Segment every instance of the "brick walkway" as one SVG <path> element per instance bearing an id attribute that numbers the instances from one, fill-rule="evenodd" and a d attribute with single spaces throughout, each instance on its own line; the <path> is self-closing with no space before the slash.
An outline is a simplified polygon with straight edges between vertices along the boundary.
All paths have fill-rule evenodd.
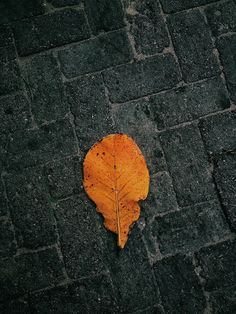
<path id="1" fill-rule="evenodd" d="M 122 4 L 116 0 L 49 0 L 43 2 L 39 0 L 2 0 L 0 8 L 0 171 L 0 313 L 56 313 L 121 313 L 236 314 L 236 243 L 235 239 L 236 219 L 236 1 L 194 0 L 124 0 Z M 151 190 L 147 201 L 143 202 L 141 218 L 132 229 L 126 248 L 119 252 L 116 246 L 116 237 L 102 227 L 102 220 L 82 189 L 82 160 L 89 147 L 103 136 L 113 132 L 123 132 L 132 136 L 142 149 L 151 173 Z"/>

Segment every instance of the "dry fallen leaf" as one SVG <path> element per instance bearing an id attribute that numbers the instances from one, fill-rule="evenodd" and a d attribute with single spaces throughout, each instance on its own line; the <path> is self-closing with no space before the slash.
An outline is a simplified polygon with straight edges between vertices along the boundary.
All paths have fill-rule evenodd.
<path id="1" fill-rule="evenodd" d="M 128 238 L 129 229 L 132 223 L 139 219 L 140 212 L 140 208 L 138 204 L 138 200 L 144 200 L 147 196 L 149 188 L 149 174 L 145 160 L 140 150 L 136 144 L 131 138 L 124 134 L 111 134 L 94 144 L 87 154 L 84 161 L 84 187 L 87 193 L 97 206 L 97 211 L 103 215 L 105 227 L 113 232 L 118 234 L 118 246 L 123 249 Z"/>

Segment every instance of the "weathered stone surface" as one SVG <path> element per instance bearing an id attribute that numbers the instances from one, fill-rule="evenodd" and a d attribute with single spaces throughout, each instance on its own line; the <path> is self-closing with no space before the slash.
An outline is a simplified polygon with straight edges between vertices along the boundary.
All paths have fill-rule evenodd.
<path id="1" fill-rule="evenodd" d="M 24 56 L 51 48 L 88 38 L 90 36 L 88 27 L 83 10 L 67 9 L 63 10 L 60 10 L 53 13 L 35 17 L 17 22 L 13 26 L 17 49 L 20 55 Z"/>
<path id="2" fill-rule="evenodd" d="M 174 58 L 171 54 L 163 54 L 165 55 L 152 57 L 142 61 L 131 64 L 122 65 L 111 70 L 105 71 L 104 75 L 105 83 L 108 88 L 111 100 L 114 102 L 123 102 L 149 94 L 170 88 L 176 85 L 180 79 L 180 75 L 178 66 Z"/>
<path id="3" fill-rule="evenodd" d="M 221 200 L 232 228 L 236 230 L 236 213 L 235 209 L 236 205 L 236 153 L 231 155 L 223 155 L 216 163 L 216 167 L 214 172 L 218 190 L 221 196 Z"/>
<path id="4" fill-rule="evenodd" d="M 52 54 L 41 54 L 25 59 L 23 63 L 21 68 L 26 85 L 31 101 L 31 109 L 36 123 L 41 123 L 62 118 L 63 118 L 68 111 L 68 107 L 64 100 L 63 86 L 60 72 L 56 61 Z"/>
<path id="5" fill-rule="evenodd" d="M 11 92 L 17 91 L 21 86 L 20 74 L 19 69 L 18 63 L 16 57 L 16 53 L 14 45 L 12 33 L 9 27 L 5 26 L 0 26 L 0 32 L 1 36 L 0 41 L 0 95 L 5 95 Z"/>
<path id="6" fill-rule="evenodd" d="M 0 132 L 3 133 L 13 132 L 19 129 L 24 129 L 30 126 L 31 125 L 31 121 L 29 109 L 29 103 L 27 99 L 23 93 L 20 93 L 13 96 L 7 96 L 0 98 L 0 123 L 1 125 Z"/>
<path id="7" fill-rule="evenodd" d="M 184 122 L 191 121 L 210 113 L 225 109 L 225 108 L 230 107 L 230 104 L 225 86 L 220 78 L 213 78 L 199 83 L 199 82 L 191 84 L 150 97 L 149 104 L 150 102 L 150 107 L 156 126 L 159 130 L 180 124 Z"/>
<path id="8" fill-rule="evenodd" d="M 112 0 L 114 1 L 106 0 L 85 0 L 85 8 L 88 18 L 90 26 L 94 34 L 96 34 L 102 31 L 108 32 L 106 31 L 114 30 L 120 28 L 124 26 L 123 17 L 123 13 L 122 6 L 120 0 Z"/>
<path id="9" fill-rule="evenodd" d="M 5 257 L 7 257 L 15 254 L 16 252 L 16 244 L 15 242 L 13 228 L 9 221 L 5 220 L 1 221 L 0 222 L 0 258 Z"/>
<path id="10" fill-rule="evenodd" d="M 19 299 L 6 300 L 4 303 L 1 304 L 0 302 L 0 310 L 1 314 L 30 314 L 30 309 L 28 304 L 26 300 L 21 298 Z"/>
<path id="11" fill-rule="evenodd" d="M 53 159 L 57 159 L 73 155 L 77 152 L 76 144 L 72 128 L 70 123 L 67 119 L 46 125 L 45 125 L 38 129 L 17 132 L 11 135 L 8 145 L 7 163 L 7 167 L 11 169 L 21 169 L 26 167 L 33 166 L 38 164 L 45 163 Z"/>
<path id="12" fill-rule="evenodd" d="M 174 47 L 181 65 L 182 70 L 185 81 L 190 82 L 195 81 L 213 76 L 219 71 L 219 68 L 216 57 L 213 53 L 213 44 L 210 36 L 210 32 L 202 14 L 197 10 L 185 12 L 169 16 L 167 20 L 173 41 Z"/>
<path id="13" fill-rule="evenodd" d="M 37 15 L 43 14 L 45 10 L 43 4 L 43 0 L 23 0 L 19 1 L 9 0 L 2 0 L 1 2 L 0 19 L 0 24 L 5 23 L 3 24 L 8 23 L 15 20 L 19 20 L 24 18 L 31 17 Z"/>
<path id="14" fill-rule="evenodd" d="M 220 243 L 213 246 L 201 249 L 197 255 L 201 271 L 200 275 L 205 278 L 205 289 L 208 291 L 219 289 L 222 289 L 232 286 L 236 284 L 235 262 L 236 258 L 236 242 L 231 240 Z"/>
<path id="15" fill-rule="evenodd" d="M 162 304 L 166 313 L 184 313 L 195 314 L 203 313 L 206 305 L 205 297 L 204 297 L 199 280 L 194 270 L 191 258 L 184 256 L 180 255 L 176 255 L 162 260 L 154 264 L 154 271 L 155 275 L 162 299 Z"/>
<path id="16" fill-rule="evenodd" d="M 169 40 L 165 24 L 163 18 L 160 14 L 160 10 L 158 2 L 154 0 L 148 0 L 143 1 L 137 0 L 132 2 L 126 10 L 127 18 L 130 24 L 130 33 L 133 35 L 135 44 L 136 51 L 139 53 L 147 54 L 152 54 L 163 51 L 163 49 L 169 45 Z"/>
<path id="17" fill-rule="evenodd" d="M 0 216 L 3 216 L 8 214 L 7 206 L 7 202 L 6 200 L 4 188 L 2 180 L 0 178 Z"/>
<path id="18" fill-rule="evenodd" d="M 216 154 L 227 151 L 233 151 L 236 147 L 236 111 L 226 112 L 202 119 L 200 126 L 205 144 L 209 153 L 212 154 Z"/>
<path id="19" fill-rule="evenodd" d="M 118 65 L 129 61 L 132 57 L 131 47 L 130 46 L 127 35 L 124 30 L 119 30 L 119 31 L 101 35 L 93 39 L 79 43 L 73 46 L 63 50 L 59 51 L 59 59 L 61 63 L 62 71 L 66 77 L 70 78 L 88 73 L 95 72 L 106 68 L 112 66 Z"/>
<path id="20" fill-rule="evenodd" d="M 221 313 L 227 314 L 231 314 L 235 312 L 236 308 L 236 286 L 233 286 L 229 288 L 225 288 L 220 291 L 217 291 L 210 294 L 210 303 L 214 314 L 223 314 Z"/>
<path id="21" fill-rule="evenodd" d="M 230 96 L 233 102 L 236 103 L 236 35 L 232 35 L 232 36 L 220 38 L 217 42 L 217 45 L 220 52 L 220 58 L 222 63 L 224 67 L 224 71 L 226 78 L 227 85 L 229 90 Z"/>
<path id="22" fill-rule="evenodd" d="M 207 9 L 205 10 L 213 35 L 216 36 L 223 34 L 223 33 L 234 32 L 236 31 L 236 4 L 234 0 L 230 1 L 227 1 L 223 3 L 217 3 L 211 6 L 207 7 Z"/>
<path id="23" fill-rule="evenodd" d="M 13 220 L 19 245 L 24 247 L 35 248 L 52 244 L 57 241 L 53 211 L 49 201 L 50 200 L 41 168 L 31 168 L 26 169 L 22 173 L 9 175 L 5 177 L 6 187 L 8 198 L 10 201 L 10 206 L 11 216 Z"/>
<path id="24" fill-rule="evenodd" d="M 77 194 L 83 190 L 82 181 L 82 161 L 80 157 L 75 157 L 73 158 L 69 158 L 51 162 L 46 165 L 46 171 L 47 181 L 49 188 L 50 194 L 53 198 L 57 199 L 72 195 L 73 194 Z"/>
<path id="25" fill-rule="evenodd" d="M 199 6 L 205 5 L 212 2 L 214 2 L 217 0 L 160 0 L 161 3 L 164 11 L 166 13 L 173 13 L 184 10 L 192 8 Z"/>
<path id="26" fill-rule="evenodd" d="M 56 249 L 48 249 L 34 253 L 30 253 L 19 255 L 13 258 L 10 258 L 3 260 L 0 259 L 0 266 L 1 270 L 0 275 L 0 301 L 5 300 L 12 296 L 21 294 L 39 289 L 49 287 L 60 282 L 64 280 L 62 269 L 62 264 L 57 253 Z"/>
<path id="27" fill-rule="evenodd" d="M 91 144 L 92 145 L 102 137 L 108 134 L 113 132 L 113 127 L 111 117 L 109 104 L 106 98 L 104 87 L 102 80 L 101 75 L 97 74 L 96 75 L 88 76 L 66 84 L 66 91 L 68 98 L 68 102 L 70 106 L 72 112 L 74 116 L 74 120 L 80 149 L 84 151 L 90 148 Z"/>
<path id="28" fill-rule="evenodd" d="M 160 136 L 162 146 L 164 150 L 169 170 L 173 180 L 174 186 L 177 196 L 178 203 L 182 207 L 209 200 L 214 198 L 215 194 L 210 168 L 198 128 L 194 125 L 190 125 L 183 127 L 163 132 Z"/>
<path id="29" fill-rule="evenodd" d="M 125 249 L 119 250 L 116 243 L 116 237 L 108 231 L 105 235 L 106 242 L 108 246 L 107 253 L 109 261 L 111 276 L 113 280 L 114 286 L 117 292 L 119 304 L 122 312 L 127 313 L 131 313 L 154 305 L 160 303 L 160 297 L 153 282 L 154 278 L 148 259 L 146 250 L 137 225 L 135 225 L 130 234 Z"/>
<path id="30" fill-rule="evenodd" d="M 125 133 L 131 136 L 136 142 L 139 146 L 143 153 L 147 162 L 148 167 L 151 173 L 155 173 L 161 170 L 166 170 L 166 165 L 162 150 L 160 146 L 159 140 L 155 126 L 155 125 L 150 118 L 151 114 L 150 109 L 146 100 L 142 99 L 142 100 L 135 101 L 113 107 L 112 113 L 115 124 L 116 129 L 118 132 Z"/>
<path id="31" fill-rule="evenodd" d="M 2 172 L 3 169 L 6 163 L 6 158 L 7 160 L 6 154 L 7 156 L 6 147 L 7 149 L 8 136 L 5 134 L 1 134 L 0 132 L 0 171 Z"/>
<path id="32" fill-rule="evenodd" d="M 41 314 L 64 313 L 72 314 L 73 313 L 118 313 L 118 309 L 111 281 L 108 275 L 104 274 L 98 276 L 80 280 L 73 284 L 63 288 L 58 288 L 39 293 L 33 294 L 30 297 L 31 306 L 35 313 Z"/>
<path id="33" fill-rule="evenodd" d="M 82 2 L 82 0 L 48 0 L 49 4 L 50 3 L 55 7 L 62 7 L 67 6 L 80 5 Z"/>
<path id="34" fill-rule="evenodd" d="M 152 231 L 153 235 L 157 237 L 157 240 L 160 246 L 160 250 L 163 255 L 181 252 L 191 252 L 199 249 L 205 244 L 218 241 L 223 237 L 229 233 L 229 230 L 222 210 L 218 202 L 212 201 L 185 208 L 175 212 L 169 213 L 162 217 L 157 217 L 153 225 Z"/>
<path id="35" fill-rule="evenodd" d="M 98 215 L 95 207 L 89 201 L 85 195 L 81 195 L 79 196 L 75 196 L 58 202 L 55 210 L 59 232 L 63 255 L 67 272 L 70 278 L 78 279 L 82 277 L 89 276 L 102 272 L 105 268 L 104 263 L 104 258 L 100 235 L 98 228 L 96 226 L 96 215 Z"/>

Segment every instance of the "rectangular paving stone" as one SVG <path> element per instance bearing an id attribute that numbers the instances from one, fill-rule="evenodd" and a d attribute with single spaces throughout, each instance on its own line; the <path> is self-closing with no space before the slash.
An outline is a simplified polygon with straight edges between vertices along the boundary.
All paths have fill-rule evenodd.
<path id="1" fill-rule="evenodd" d="M 102 137 L 113 132 L 114 128 L 112 122 L 110 111 L 110 107 L 106 97 L 102 78 L 100 74 L 95 74 L 97 75 L 88 76 L 66 84 L 66 90 L 69 105 L 74 116 L 74 120 L 77 136 L 79 143 L 79 148 L 84 152 Z"/>
<path id="2" fill-rule="evenodd" d="M 223 66 L 227 84 L 229 90 L 230 96 L 233 102 L 236 103 L 236 35 L 232 35 L 232 36 L 220 38 L 217 42 L 217 46 L 219 50 L 220 54 L 220 58 Z"/>
<path id="3" fill-rule="evenodd" d="M 18 91 L 21 87 L 21 79 L 14 45 L 13 36 L 11 31 L 9 27 L 5 26 L 0 26 L 0 32 L 1 36 L 0 43 L 0 95 L 5 95 L 11 92 Z"/>
<path id="4" fill-rule="evenodd" d="M 166 170 L 166 165 L 161 146 L 159 140 L 155 125 L 151 119 L 151 113 L 148 102 L 143 99 L 142 100 L 134 101 L 123 104 L 118 106 L 114 106 L 112 110 L 113 118 L 117 132 L 124 133 L 129 135 L 133 138 L 140 148 L 145 157 L 149 169 L 152 174 L 162 170 Z"/>
<path id="5" fill-rule="evenodd" d="M 217 154 L 228 151 L 233 151 L 236 147 L 236 111 L 226 112 L 202 119 L 201 124 L 200 122 L 200 127 L 206 147 L 210 155 L 211 154 Z"/>
<path id="6" fill-rule="evenodd" d="M 41 54 L 25 59 L 21 64 L 21 69 L 31 101 L 31 110 L 33 115 L 36 122 L 40 124 L 46 122 L 63 118 L 68 111 L 68 108 L 64 98 L 64 92 L 61 75 L 56 59 L 54 58 L 52 54 Z"/>
<path id="7" fill-rule="evenodd" d="M 105 270 L 104 261 L 104 257 L 102 245 L 98 228 L 96 226 L 96 215 L 98 215 L 94 206 L 90 202 L 84 194 L 69 198 L 59 201 L 55 209 L 61 244 L 66 269 L 70 278 L 77 279 L 82 277 L 94 275 L 100 273 Z"/>
<path id="8" fill-rule="evenodd" d="M 159 244 L 160 250 L 163 255 L 172 254 L 180 252 L 184 253 L 198 250 L 204 245 L 211 242 L 216 242 L 228 234 L 229 230 L 222 210 L 219 203 L 216 201 L 212 201 L 195 205 L 195 206 L 185 208 L 175 212 L 169 213 L 162 217 L 157 217 L 153 224 L 152 232 L 153 236 L 157 237 L 157 241 Z"/>
<path id="9" fill-rule="evenodd" d="M 213 246 L 202 248 L 197 254 L 197 258 L 199 262 L 201 269 L 200 275 L 205 278 L 205 290 L 209 291 L 216 290 L 222 290 L 228 287 L 230 287 L 236 284 L 235 262 L 236 258 L 236 242 L 228 240 L 222 243 L 217 244 Z"/>
<path id="10" fill-rule="evenodd" d="M 104 75 L 105 83 L 109 91 L 111 102 L 123 102 L 163 90 L 173 87 L 178 83 L 181 78 L 178 66 L 174 58 L 171 54 L 165 54 L 160 56 L 156 56 L 137 62 L 130 64 L 122 65 L 111 70 L 104 71 Z"/>
<path id="11" fill-rule="evenodd" d="M 83 167 L 81 158 L 76 156 L 76 157 L 58 160 L 47 163 L 46 168 L 46 172 L 47 184 L 49 188 L 50 195 L 54 198 L 57 199 L 72 195 L 73 194 L 77 194 L 83 191 L 82 178 L 82 167 Z"/>
<path id="12" fill-rule="evenodd" d="M 197 10 L 184 12 L 169 16 L 167 19 L 175 50 L 178 57 L 183 74 L 184 80 L 188 82 L 196 81 L 202 79 L 208 78 L 215 75 L 219 72 L 219 68 L 216 57 L 213 53 L 213 45 L 210 32 L 202 14 Z"/>
<path id="13" fill-rule="evenodd" d="M 126 15 L 130 26 L 129 30 L 133 37 L 134 38 L 135 48 L 138 53 L 142 53 L 148 55 L 154 54 L 157 52 L 162 52 L 164 48 L 169 46 L 169 40 L 164 20 L 160 13 L 160 8 L 158 2 L 154 0 L 148 1 L 150 0 L 141 1 L 137 0 L 132 2 L 126 10 Z"/>
<path id="14" fill-rule="evenodd" d="M 218 190 L 221 196 L 221 200 L 222 202 L 228 218 L 231 224 L 231 227 L 236 230 L 236 173 L 236 154 L 228 154 L 223 156 L 216 161 L 216 165 L 214 175 L 217 185 Z"/>
<path id="15" fill-rule="evenodd" d="M 63 275 L 62 268 L 63 266 L 56 250 L 57 249 L 52 248 L 37 252 L 24 254 L 16 256 L 13 258 L 9 258 L 4 260 L 0 259 L 0 266 L 1 270 L 0 275 L 0 301 L 9 299 L 11 297 L 17 295 L 22 295 L 28 292 L 52 286 L 59 283 L 65 279 Z"/>
<path id="16" fill-rule="evenodd" d="M 0 19 L 0 24 L 6 24 L 12 22 L 10 21 L 18 20 L 30 17 L 37 15 L 43 14 L 45 10 L 44 3 L 43 5 L 43 0 L 26 0 L 18 1 L 10 0 L 8 1 L 4 0 L 1 2 Z"/>
<path id="17" fill-rule="evenodd" d="M 210 294 L 210 304 L 214 314 L 220 314 L 222 313 L 227 314 L 231 314 L 235 312 L 236 306 L 236 286 L 232 286 L 232 287 L 222 289 L 222 290 L 214 292 Z"/>
<path id="18" fill-rule="evenodd" d="M 214 2 L 218 1 L 216 0 L 160 0 L 161 4 L 162 4 L 163 10 L 166 13 L 173 13 L 184 10 L 200 6 L 208 4 Z"/>
<path id="19" fill-rule="evenodd" d="M 207 7 L 205 11 L 213 34 L 214 36 L 218 36 L 225 33 L 231 32 L 235 32 L 236 30 L 236 4 L 234 0 L 230 1 L 227 1 L 223 3 L 217 3 L 211 6 Z"/>
<path id="20" fill-rule="evenodd" d="M 178 254 L 161 260 L 154 264 L 154 271 L 158 287 L 159 287 L 162 298 L 162 304 L 166 313 L 187 313 L 196 314 L 203 313 L 206 306 L 206 302 L 201 287 L 199 280 L 195 272 L 193 264 L 191 258 L 183 255 Z"/>
<path id="21" fill-rule="evenodd" d="M 48 14 L 34 17 L 17 22 L 13 26 L 16 44 L 19 55 L 23 56 L 42 51 L 47 49 L 82 40 L 90 37 L 89 30 L 83 10 L 77 10 L 68 8 L 68 9 L 56 11 Z"/>
<path id="22" fill-rule="evenodd" d="M 16 170 L 48 162 L 52 160 L 74 155 L 77 153 L 77 148 L 72 128 L 70 122 L 66 119 L 48 125 L 44 125 L 38 129 L 16 132 L 10 136 L 10 139 L 8 145 L 7 164 L 7 168 Z"/>
<path id="23" fill-rule="evenodd" d="M 128 62 L 132 59 L 132 54 L 131 49 L 127 35 L 124 30 L 119 30 L 119 31 L 106 34 L 103 34 L 98 37 L 77 44 L 67 49 L 61 50 L 58 55 L 61 65 L 61 69 L 63 73 L 66 77 L 70 78 L 88 73 L 95 72 L 113 66 Z"/>
<path id="24" fill-rule="evenodd" d="M 13 227 L 9 221 L 7 220 L 3 220 L 1 221 L 0 222 L 0 258 L 9 257 L 15 254 L 16 252 L 16 245 L 14 235 Z"/>
<path id="25" fill-rule="evenodd" d="M 143 243 L 140 232 L 136 224 L 132 229 L 127 243 L 124 250 L 119 250 L 117 246 L 117 236 L 108 231 L 104 230 L 105 236 L 104 245 L 106 244 L 107 250 L 107 256 L 109 261 L 111 276 L 118 297 L 117 298 L 121 309 L 120 313 L 130 313 L 146 309 L 146 308 L 160 303 L 160 297 L 158 292 L 155 287 L 154 281 L 155 281 L 149 262 L 146 250 Z"/>
<path id="26" fill-rule="evenodd" d="M 55 227 L 55 221 L 49 195 L 47 190 L 43 173 L 41 168 L 29 168 L 18 174 L 9 175 L 5 177 L 6 187 L 8 198 L 10 201 L 10 205 L 11 217 L 14 224 L 19 246 L 30 248 L 35 248 L 56 243 L 57 239 Z"/>
<path id="27" fill-rule="evenodd" d="M 120 0 L 112 0 L 114 1 L 106 0 L 86 0 L 84 4 L 86 13 L 87 14 L 89 23 L 92 30 L 93 34 L 96 34 L 100 32 L 105 32 L 113 30 L 120 28 L 124 26 L 122 6 Z"/>
<path id="28" fill-rule="evenodd" d="M 47 291 L 37 293 L 30 295 L 30 303 L 31 307 L 35 313 L 55 314 L 62 313 L 108 313 L 106 314 L 118 313 L 117 302 L 115 298 L 112 284 L 109 276 L 105 274 L 101 274 L 101 275 L 80 280 L 66 287 L 51 289 Z"/>
<path id="29" fill-rule="evenodd" d="M 2 133 L 15 132 L 16 130 L 23 129 L 27 128 L 31 126 L 31 122 L 29 102 L 26 97 L 22 92 L 21 92 L 15 95 L 11 95 L 5 96 L 0 98 L 0 125 L 1 123 L 0 133 Z"/>
<path id="30" fill-rule="evenodd" d="M 199 82 L 180 87 L 176 89 L 152 96 L 149 99 L 151 115 L 156 123 L 156 127 L 160 130 L 186 122 L 194 120 L 207 114 L 219 111 L 230 107 L 230 103 L 228 97 L 226 89 L 220 77 L 209 79 L 203 82 Z"/>
<path id="31" fill-rule="evenodd" d="M 187 125 L 189 126 L 182 127 L 164 132 L 160 134 L 161 143 L 164 150 L 170 174 L 173 180 L 174 188 L 176 192 L 178 202 L 181 207 L 183 207 L 213 199 L 216 196 L 210 169 L 204 147 L 199 130 L 196 125 Z"/>

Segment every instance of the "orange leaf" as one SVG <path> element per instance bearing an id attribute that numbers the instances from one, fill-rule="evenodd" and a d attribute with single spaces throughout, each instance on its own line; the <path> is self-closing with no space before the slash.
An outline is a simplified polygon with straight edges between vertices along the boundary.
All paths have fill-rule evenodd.
<path id="1" fill-rule="evenodd" d="M 128 235 L 131 224 L 138 220 L 140 213 L 140 208 L 138 204 L 138 200 L 144 200 L 147 196 L 149 188 L 149 174 L 145 160 L 140 150 L 136 144 L 131 138 L 124 134 L 111 134 L 94 144 L 87 154 L 84 161 L 84 179 L 83 183 L 86 191 L 89 196 L 97 205 L 97 211 L 103 215 L 105 227 L 113 232 L 118 234 L 118 247 L 124 248 Z"/>

